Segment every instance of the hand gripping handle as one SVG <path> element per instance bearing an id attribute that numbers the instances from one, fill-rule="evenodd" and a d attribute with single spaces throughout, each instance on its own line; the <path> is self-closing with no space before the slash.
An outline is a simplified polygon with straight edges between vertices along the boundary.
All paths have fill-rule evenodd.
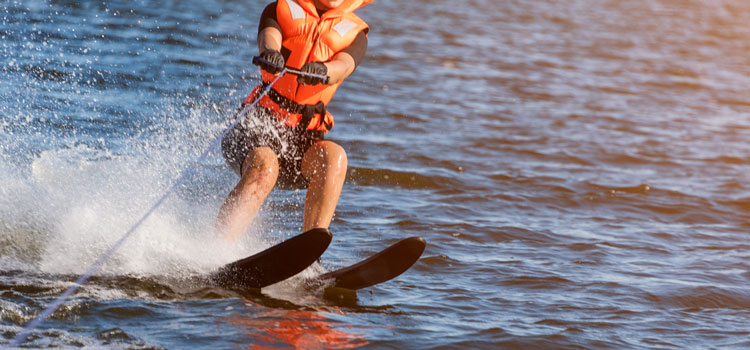
<path id="1" fill-rule="evenodd" d="M 304 72 L 300 70 L 288 66 L 286 67 L 279 67 L 281 68 L 285 68 L 287 73 L 288 73 L 300 76 L 305 76 L 317 78 L 321 79 L 325 85 L 329 83 L 330 77 L 326 75 L 321 75 Z M 262 62 L 270 65 L 274 64 L 259 56 L 253 56 L 252 63 L 257 66 Z"/>

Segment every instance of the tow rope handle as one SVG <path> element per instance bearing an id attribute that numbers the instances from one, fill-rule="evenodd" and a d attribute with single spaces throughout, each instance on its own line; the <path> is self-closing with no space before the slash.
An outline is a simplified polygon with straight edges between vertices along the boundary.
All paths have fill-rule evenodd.
<path id="1" fill-rule="evenodd" d="M 322 75 L 304 72 L 300 70 L 287 66 L 278 68 L 285 68 L 287 73 L 300 76 L 306 76 L 321 79 L 323 83 L 327 85 L 329 83 L 330 77 L 326 75 Z M 258 67 L 262 62 L 269 65 L 276 66 L 274 64 L 263 58 L 259 56 L 253 56 L 252 63 Z"/>

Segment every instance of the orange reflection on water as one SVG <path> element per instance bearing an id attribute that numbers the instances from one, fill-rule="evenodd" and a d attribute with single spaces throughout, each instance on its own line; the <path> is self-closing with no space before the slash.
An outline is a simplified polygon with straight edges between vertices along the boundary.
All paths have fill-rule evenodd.
<path id="1" fill-rule="evenodd" d="M 292 310 L 269 309 L 264 312 L 254 313 L 245 317 L 241 314 L 235 313 L 229 318 L 229 322 L 238 327 L 247 328 L 247 333 L 258 339 L 256 343 L 249 346 L 248 349 L 277 349 L 284 348 L 307 349 L 350 349 L 366 345 L 368 341 L 358 335 L 343 331 L 340 324 L 334 323 L 329 319 L 317 312 Z M 247 303 L 257 305 L 260 309 L 264 307 L 246 299 Z"/>

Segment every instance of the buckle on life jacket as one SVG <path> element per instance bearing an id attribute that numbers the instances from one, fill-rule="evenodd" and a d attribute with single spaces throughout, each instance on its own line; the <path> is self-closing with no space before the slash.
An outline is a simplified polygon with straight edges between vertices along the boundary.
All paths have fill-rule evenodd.
<path id="1" fill-rule="evenodd" d="M 321 126 L 324 126 L 326 132 L 331 130 L 333 126 L 333 123 L 329 122 L 327 117 L 328 113 L 326 109 L 325 104 L 321 101 L 313 105 L 298 103 L 287 98 L 276 91 L 272 88 L 268 92 L 266 96 L 275 104 L 289 114 L 297 114 L 301 115 L 301 119 L 297 125 L 297 127 L 304 129 L 310 129 L 310 124 L 317 114 L 319 116 L 317 125 L 313 126 L 312 130 L 320 130 Z M 265 83 L 254 90 L 252 95 L 257 95 L 256 91 L 260 91 L 266 87 L 269 83 Z"/>

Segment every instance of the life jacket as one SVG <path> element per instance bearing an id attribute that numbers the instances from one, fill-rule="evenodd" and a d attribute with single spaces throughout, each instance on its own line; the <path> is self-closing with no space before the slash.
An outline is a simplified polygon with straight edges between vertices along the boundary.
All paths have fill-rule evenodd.
<path id="1" fill-rule="evenodd" d="M 324 62 L 331 60 L 337 53 L 350 46 L 360 31 L 369 29 L 367 24 L 352 11 L 368 4 L 374 0 L 346 0 L 339 6 L 326 12 L 319 16 L 313 0 L 278 0 L 276 11 L 277 19 L 282 31 L 282 52 L 286 58 L 286 65 L 299 70 L 305 63 L 317 61 Z M 325 84 L 307 85 L 298 84 L 296 75 L 286 74 L 259 100 L 258 105 L 269 109 L 287 125 L 304 127 L 308 130 L 319 130 L 327 133 L 334 125 L 333 116 L 325 109 L 342 81 L 329 85 Z M 274 80 L 275 76 L 260 69 L 264 84 L 256 88 L 245 101 L 246 104 L 253 102 L 263 87 Z"/>

